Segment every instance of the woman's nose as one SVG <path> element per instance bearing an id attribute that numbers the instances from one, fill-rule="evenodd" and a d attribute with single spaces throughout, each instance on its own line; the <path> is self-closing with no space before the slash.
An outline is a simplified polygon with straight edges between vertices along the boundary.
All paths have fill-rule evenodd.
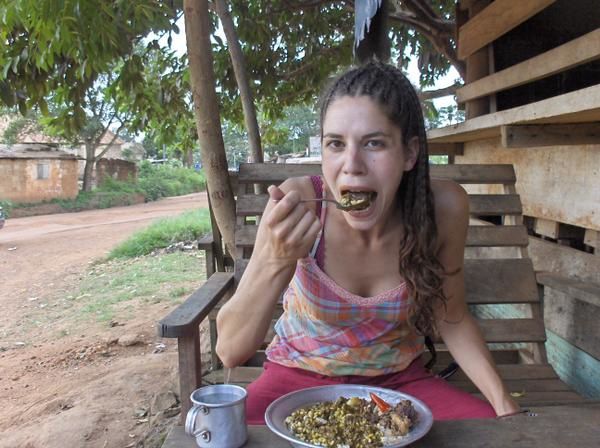
<path id="1" fill-rule="evenodd" d="M 352 145 L 348 145 L 347 149 L 344 153 L 344 162 L 343 169 L 344 173 L 357 175 L 358 174 L 363 174 L 366 172 L 366 168 L 364 158 L 364 154 L 357 145 L 350 144 Z"/>

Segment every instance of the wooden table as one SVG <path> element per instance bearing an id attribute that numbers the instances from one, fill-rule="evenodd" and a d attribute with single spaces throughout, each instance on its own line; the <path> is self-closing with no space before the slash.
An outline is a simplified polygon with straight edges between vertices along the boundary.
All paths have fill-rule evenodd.
<path id="1" fill-rule="evenodd" d="M 569 405 L 538 407 L 530 409 L 536 416 L 521 415 L 500 419 L 436 421 L 429 433 L 422 439 L 414 443 L 411 447 L 425 447 L 474 448 L 478 447 L 493 448 L 518 447 L 563 448 L 567 447 L 586 448 L 600 448 L 600 403 L 596 402 Z M 290 448 L 290 444 L 274 434 L 265 426 L 249 426 L 249 439 L 244 448 Z M 197 448 L 194 439 L 185 434 L 181 425 L 174 428 L 162 448 Z"/>

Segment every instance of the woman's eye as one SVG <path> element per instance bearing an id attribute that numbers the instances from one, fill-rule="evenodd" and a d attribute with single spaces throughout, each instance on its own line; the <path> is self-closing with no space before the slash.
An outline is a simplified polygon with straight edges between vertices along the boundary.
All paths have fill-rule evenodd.
<path id="1" fill-rule="evenodd" d="M 326 147 L 333 150 L 338 150 L 343 148 L 343 142 L 339 140 L 330 140 L 326 142 Z"/>
<path id="2" fill-rule="evenodd" d="M 381 140 L 368 140 L 365 144 L 366 147 L 370 149 L 377 149 L 385 147 L 385 142 Z"/>

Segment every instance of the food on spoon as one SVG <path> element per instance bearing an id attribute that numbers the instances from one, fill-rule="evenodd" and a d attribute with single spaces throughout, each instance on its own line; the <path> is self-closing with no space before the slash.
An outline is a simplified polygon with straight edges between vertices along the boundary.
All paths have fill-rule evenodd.
<path id="1" fill-rule="evenodd" d="M 343 207 L 349 210 L 363 210 L 369 207 L 376 194 L 375 192 L 367 191 L 344 191 L 341 196 L 340 203 Z"/>
<path id="2" fill-rule="evenodd" d="M 360 448 L 383 447 L 396 443 L 406 436 L 418 420 L 418 415 L 410 400 L 403 400 L 392 406 L 376 395 L 371 393 L 371 400 L 355 397 L 347 398 L 341 397 L 334 401 L 327 401 L 303 408 L 298 409 L 285 419 L 286 424 L 295 436 L 306 442 L 328 448 Z"/>

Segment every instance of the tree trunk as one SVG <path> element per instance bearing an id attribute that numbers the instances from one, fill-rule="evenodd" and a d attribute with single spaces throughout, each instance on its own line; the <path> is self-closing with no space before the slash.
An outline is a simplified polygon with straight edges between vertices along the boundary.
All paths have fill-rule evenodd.
<path id="1" fill-rule="evenodd" d="M 254 106 L 253 96 L 247 74 L 245 58 L 240 45 L 234 25 L 225 0 L 216 0 L 216 9 L 222 24 L 224 32 L 226 36 L 228 47 L 242 102 L 244 117 L 249 139 L 251 161 L 257 163 L 263 163 L 263 154 L 259 129 Z"/>
<path id="2" fill-rule="evenodd" d="M 212 51 L 210 40 L 210 24 L 207 0 L 184 0 L 184 9 L 187 49 L 189 61 L 191 86 L 194 103 L 197 130 L 200 144 L 202 162 L 205 168 L 209 193 L 215 217 L 227 249 L 232 256 L 236 257 L 234 237 L 235 221 L 235 206 L 233 194 L 229 180 L 228 168 L 220 122 L 220 115 L 215 87 Z"/>
<path id="3" fill-rule="evenodd" d="M 184 166 L 189 167 L 187 168 L 193 167 L 193 149 L 191 148 L 186 148 L 183 159 Z"/>
<path id="4" fill-rule="evenodd" d="M 93 174 L 95 162 L 95 146 L 91 142 L 85 141 L 85 163 L 84 170 L 83 183 L 82 190 L 88 192 L 92 190 L 93 180 Z"/>

